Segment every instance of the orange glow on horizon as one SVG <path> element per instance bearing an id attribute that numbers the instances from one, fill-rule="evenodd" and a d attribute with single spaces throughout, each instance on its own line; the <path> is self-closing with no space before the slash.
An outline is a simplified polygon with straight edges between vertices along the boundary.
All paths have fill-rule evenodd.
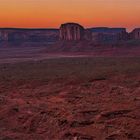
<path id="1" fill-rule="evenodd" d="M 129 29 L 130 30 L 136 27 L 139 27 L 140 21 L 140 0 L 0 0 L 0 27 L 15 27 L 38 28 L 47 28 L 52 27 L 57 28 L 59 27 L 61 23 L 70 22 L 77 22 L 86 27 L 108 26 L 111 27 L 125 27 Z"/>

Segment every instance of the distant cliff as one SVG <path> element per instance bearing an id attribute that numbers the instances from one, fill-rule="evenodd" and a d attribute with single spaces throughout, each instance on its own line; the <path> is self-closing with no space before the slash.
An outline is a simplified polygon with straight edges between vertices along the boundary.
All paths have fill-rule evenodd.
<path id="1" fill-rule="evenodd" d="M 49 41 L 47 42 L 51 41 L 49 42 L 57 41 L 59 38 L 59 30 L 57 29 L 22 29 L 18 28 L 20 29 L 16 28 L 0 28 L 0 41 L 32 41 L 34 42 L 39 41 L 37 42 L 44 41 Z"/>
<path id="2" fill-rule="evenodd" d="M 113 33 L 126 32 L 126 28 L 116 28 L 102 27 L 97 27 L 93 28 L 87 28 L 93 32 L 95 32 L 100 33 L 98 32 L 103 33 L 108 32 L 109 33 Z"/>
<path id="3" fill-rule="evenodd" d="M 140 28 L 137 28 L 133 30 L 130 34 L 130 39 L 133 39 L 140 40 Z"/>
<path id="4" fill-rule="evenodd" d="M 116 28 L 100 27 L 94 28 L 84 29 L 84 27 L 76 23 L 64 23 L 66 24 L 62 24 L 60 28 L 60 32 L 59 39 L 62 40 L 68 41 L 72 40 L 70 41 L 87 40 L 97 42 L 106 42 L 110 41 L 110 42 L 114 41 L 123 40 L 127 40 L 129 38 L 129 34 L 127 33 L 125 28 Z"/>
<path id="5" fill-rule="evenodd" d="M 68 41 L 73 40 L 82 40 L 84 36 L 84 28 L 80 25 L 76 23 L 65 23 L 67 24 L 62 24 L 60 28 L 60 37 L 59 35 L 61 41 L 62 40 L 70 40 Z"/>
<path id="6" fill-rule="evenodd" d="M 138 28 L 134 29 L 131 33 L 128 33 L 125 28 L 112 28 L 104 27 L 88 28 L 86 29 L 81 25 L 77 23 L 65 23 L 60 26 L 60 29 L 34 29 L 14 28 L 0 28 L 0 42 L 8 41 L 9 42 L 45 42 L 54 43 L 58 41 L 86 41 L 98 43 L 115 42 L 133 40 L 140 40 L 140 28 Z"/>
<path id="7" fill-rule="evenodd" d="M 124 40 L 128 40 L 129 36 L 129 34 L 127 33 L 125 28 L 115 28 L 101 27 L 98 27 L 94 28 L 89 28 L 88 31 L 89 29 L 92 33 L 92 40 L 96 42 L 108 42 Z"/>

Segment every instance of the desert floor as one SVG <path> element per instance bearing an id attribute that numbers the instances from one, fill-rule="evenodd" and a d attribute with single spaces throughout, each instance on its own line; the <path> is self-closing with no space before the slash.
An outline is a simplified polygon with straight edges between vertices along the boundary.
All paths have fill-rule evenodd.
<path id="1" fill-rule="evenodd" d="M 46 54 L 41 54 L 44 48 L 41 49 L 36 47 L 28 48 L 5 48 L 1 47 L 0 50 L 0 140 L 140 140 L 140 57 L 93 57 L 86 55 L 75 56 L 70 55 L 67 57 L 63 54 L 50 56 Z"/>

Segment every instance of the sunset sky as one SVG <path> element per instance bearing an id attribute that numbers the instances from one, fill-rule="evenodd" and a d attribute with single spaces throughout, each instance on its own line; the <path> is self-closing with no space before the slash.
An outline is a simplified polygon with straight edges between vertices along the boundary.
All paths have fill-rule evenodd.
<path id="1" fill-rule="evenodd" d="M 81 24 L 86 27 L 108 26 L 111 27 L 125 27 L 131 30 L 131 29 L 136 27 L 140 27 L 140 0 L 0 0 L 0 27 L 21 27 L 36 28 L 34 27 L 40 28 L 59 27 L 61 23 L 68 22 L 77 22 Z"/>

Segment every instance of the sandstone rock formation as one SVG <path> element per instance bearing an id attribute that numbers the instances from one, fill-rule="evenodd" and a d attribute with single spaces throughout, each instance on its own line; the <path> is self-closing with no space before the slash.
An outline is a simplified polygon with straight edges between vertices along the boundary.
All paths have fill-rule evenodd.
<path id="1" fill-rule="evenodd" d="M 1 28 L 0 31 L 0 41 L 36 41 L 34 42 L 39 41 L 37 42 L 41 41 L 54 42 L 58 40 L 59 40 L 59 30 L 57 29 L 24 29 L 20 28 L 22 29 L 14 28 Z"/>
<path id="2" fill-rule="evenodd" d="M 92 31 L 88 29 L 85 29 L 84 35 L 84 39 L 90 41 L 92 40 Z"/>
<path id="3" fill-rule="evenodd" d="M 82 40 L 84 37 L 84 28 L 80 25 L 76 23 L 65 23 L 67 24 L 62 24 L 60 28 L 60 40 L 72 40 L 70 41 L 75 40 Z"/>
<path id="4" fill-rule="evenodd" d="M 8 32 L 5 30 L 1 30 L 0 33 L 0 41 L 8 41 Z"/>
<path id="5" fill-rule="evenodd" d="M 50 43 L 54 43 L 58 41 L 59 39 L 61 40 L 72 41 L 83 40 L 100 43 L 111 42 L 117 42 L 121 40 L 136 40 L 140 39 L 140 28 L 138 28 L 134 29 L 131 33 L 128 33 L 125 28 L 116 28 L 100 27 L 84 29 L 84 27 L 76 23 L 66 23 L 61 25 L 60 30 L 58 29 L 33 29 L 15 28 L 0 28 L 0 42 L 5 41 L 10 41 L 17 42 L 15 41 L 26 42 L 42 42 L 44 41 Z"/>
<path id="6" fill-rule="evenodd" d="M 93 28 L 89 29 L 92 33 L 92 41 L 99 42 L 113 41 L 126 40 L 128 39 L 128 33 L 127 33 L 125 28 L 111 28 L 103 27 L 99 27 L 97 28 Z"/>
<path id="7" fill-rule="evenodd" d="M 133 39 L 140 39 L 140 28 L 137 28 L 133 30 L 130 34 L 130 38 Z"/>

